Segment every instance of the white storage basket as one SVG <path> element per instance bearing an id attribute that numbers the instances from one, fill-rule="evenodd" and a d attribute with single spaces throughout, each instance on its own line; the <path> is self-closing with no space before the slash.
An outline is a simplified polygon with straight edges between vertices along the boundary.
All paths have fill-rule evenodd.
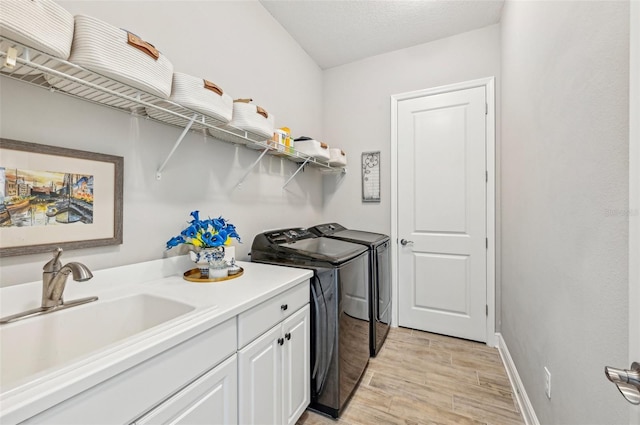
<path id="1" fill-rule="evenodd" d="M 346 153 L 339 148 L 330 148 L 329 151 L 330 156 L 329 161 L 329 165 L 333 166 L 342 167 L 346 167 L 347 163 Z"/>
<path id="2" fill-rule="evenodd" d="M 330 157 L 328 146 L 324 143 L 308 138 L 299 138 L 294 141 L 294 149 L 299 152 L 317 159 L 325 161 L 328 161 Z"/>
<path id="3" fill-rule="evenodd" d="M 170 100 L 179 104 L 184 107 L 203 114 L 207 116 L 205 120 L 208 124 L 216 126 L 227 123 L 232 119 L 233 101 L 232 97 L 225 93 L 220 87 L 209 81 L 189 75 L 181 73 L 173 73 L 173 80 L 172 89 Z M 186 124 L 185 120 L 157 109 L 151 108 L 147 108 L 146 113 L 153 118 L 162 121 L 183 126 Z M 157 103 L 164 108 L 177 112 L 181 111 L 167 102 Z M 195 124 L 195 128 L 200 127 Z"/>
<path id="4" fill-rule="evenodd" d="M 76 15 L 73 42 L 69 61 L 95 72 L 143 91 L 164 98 L 169 98 L 171 91 L 173 68 L 172 63 L 152 45 L 142 40 L 135 35 L 89 16 L 81 15 Z"/>
<path id="5" fill-rule="evenodd" d="M 243 130 L 251 133 L 249 137 L 258 141 L 264 141 L 272 138 L 274 131 L 274 124 L 275 120 L 274 116 L 262 108 L 253 104 L 240 101 L 234 101 L 232 119 L 229 125 L 235 128 Z"/>
<path id="6" fill-rule="evenodd" d="M 17 56 L 43 65 L 48 59 L 44 56 L 29 50 L 28 58 L 22 46 L 17 46 L 4 38 L 12 40 L 28 48 L 32 48 L 52 56 L 66 60 L 69 56 L 74 32 L 74 19 L 72 14 L 51 0 L 0 0 L 0 38 L 4 39 L 0 43 L 0 48 L 3 52 L 7 52 L 9 47 L 15 47 L 17 51 Z M 41 72 L 17 65 L 13 68 L 2 66 L 2 71 L 18 74 L 36 74 Z"/>

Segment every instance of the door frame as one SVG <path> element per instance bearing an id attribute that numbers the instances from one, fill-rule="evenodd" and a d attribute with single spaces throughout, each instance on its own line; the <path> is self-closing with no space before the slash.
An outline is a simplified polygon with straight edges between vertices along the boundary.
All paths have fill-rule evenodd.
<path id="1" fill-rule="evenodd" d="M 640 351 L 640 311 L 636 308 L 640 303 L 640 251 L 640 1 L 630 1 L 630 55 L 629 110 L 629 246 L 629 362 L 636 361 L 640 362 L 640 358 L 634 358 Z M 640 407 L 631 405 L 629 415 L 629 424 L 634 425 L 640 425 Z M 631 363 L 622 367 L 627 368 Z"/>
<path id="2" fill-rule="evenodd" d="M 496 304 L 495 253 L 496 249 L 495 226 L 495 195 L 496 191 L 495 164 L 496 133 L 495 106 L 495 76 L 426 89 L 392 95 L 391 100 L 391 240 L 396 242 L 391 244 L 392 286 L 392 326 L 398 326 L 398 304 L 399 282 L 398 257 L 399 253 L 398 244 L 398 151 L 397 122 L 398 102 L 415 98 L 479 87 L 485 88 L 487 106 L 486 123 L 486 142 L 485 159 L 488 176 L 486 195 L 486 230 L 488 241 L 486 272 L 486 302 L 488 307 L 487 320 L 487 345 L 492 347 L 497 345 L 495 330 Z"/>

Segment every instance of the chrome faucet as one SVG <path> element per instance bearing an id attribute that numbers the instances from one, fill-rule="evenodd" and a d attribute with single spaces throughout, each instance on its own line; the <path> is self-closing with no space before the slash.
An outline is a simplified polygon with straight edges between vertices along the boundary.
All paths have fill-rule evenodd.
<path id="1" fill-rule="evenodd" d="M 68 276 L 71 273 L 74 280 L 82 282 L 91 279 L 93 275 L 86 265 L 76 262 L 71 262 L 62 266 L 59 259 L 63 251 L 60 247 L 53 251 L 53 259 L 46 263 L 43 269 L 43 275 L 42 298 L 41 307 L 30 310 L 5 317 L 0 319 L 0 324 L 5 324 L 33 316 L 41 315 L 98 300 L 98 297 L 90 297 L 64 302 L 63 294 Z"/>
<path id="2" fill-rule="evenodd" d="M 83 264 L 76 262 L 71 262 L 62 266 L 59 259 L 63 251 L 60 247 L 54 251 L 54 258 L 46 263 L 43 269 L 42 308 L 52 308 L 64 304 L 62 296 L 64 291 L 68 275 L 72 272 L 74 280 L 82 282 L 90 279 L 94 276 L 89 269 Z"/>

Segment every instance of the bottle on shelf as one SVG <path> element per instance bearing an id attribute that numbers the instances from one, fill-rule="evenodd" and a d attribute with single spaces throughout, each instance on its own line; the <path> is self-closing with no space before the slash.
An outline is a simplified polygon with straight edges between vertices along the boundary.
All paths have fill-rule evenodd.
<path id="1" fill-rule="evenodd" d="M 279 131 L 283 132 L 284 136 L 282 142 L 283 143 L 285 152 L 289 153 L 293 153 L 293 141 L 291 137 L 291 132 L 289 128 L 287 127 L 282 127 L 278 129 Z"/>

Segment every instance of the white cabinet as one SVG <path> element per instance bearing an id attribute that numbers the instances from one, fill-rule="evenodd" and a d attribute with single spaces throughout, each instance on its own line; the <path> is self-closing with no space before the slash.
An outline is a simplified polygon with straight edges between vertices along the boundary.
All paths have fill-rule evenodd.
<path id="1" fill-rule="evenodd" d="M 143 417 L 136 421 L 135 425 L 177 424 L 202 425 L 225 424 L 237 424 L 237 355 L 235 354 L 228 359 L 189 385 Z"/>
<path id="2" fill-rule="evenodd" d="M 254 328 L 260 324 L 264 326 L 276 313 L 286 317 L 239 350 L 238 355 L 239 391 L 238 395 L 239 417 L 239 424 L 266 424 L 270 425 L 295 424 L 310 402 L 310 316 L 308 284 L 303 284 L 250 310 L 244 316 L 240 314 L 238 324 L 239 334 L 248 340 L 248 335 L 255 335 Z"/>
<path id="3" fill-rule="evenodd" d="M 310 293 L 309 280 L 277 295 L 238 315 L 238 348 L 242 349 L 249 343 L 266 332 L 274 326 L 290 316 L 305 305 L 310 303 Z"/>
<path id="4" fill-rule="evenodd" d="M 238 352 L 239 394 L 239 424 L 282 424 L 282 348 L 279 341 L 283 340 L 281 326 L 278 325 L 246 347 Z"/>
<path id="5" fill-rule="evenodd" d="M 290 425 L 295 424 L 310 402 L 310 307 L 308 305 L 284 321 L 282 327 L 285 341 L 282 347 L 282 372 L 283 386 L 282 390 L 283 398 L 283 411 L 284 417 L 282 423 Z"/>
<path id="6" fill-rule="evenodd" d="M 189 337 L 182 342 L 101 382 L 21 422 L 22 424 L 109 425 L 115 424 L 154 425 L 158 424 L 259 425 L 295 424 L 310 402 L 310 326 L 309 281 L 305 280 L 299 284 L 247 309 L 204 331 Z"/>
<path id="7" fill-rule="evenodd" d="M 152 411 L 167 400 L 172 400 L 181 389 L 188 388 L 227 359 L 236 356 L 237 319 L 234 317 L 203 332 L 113 377 L 22 422 L 26 424 L 107 425 L 134 423 L 146 412 Z M 230 408 L 236 409 L 236 399 L 229 400 L 234 403 Z M 236 381 L 237 371 L 232 375 Z M 236 385 L 232 381 L 226 385 Z M 233 368 L 238 369 L 234 361 Z"/>

